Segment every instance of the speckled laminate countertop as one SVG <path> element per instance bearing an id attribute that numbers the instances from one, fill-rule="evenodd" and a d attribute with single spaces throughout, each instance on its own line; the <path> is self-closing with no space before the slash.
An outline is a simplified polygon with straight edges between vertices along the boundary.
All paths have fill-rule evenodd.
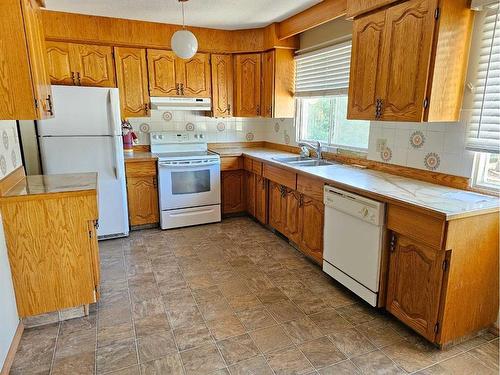
<path id="1" fill-rule="evenodd" d="M 275 157 L 292 156 L 297 155 L 277 150 L 265 148 L 242 148 L 224 149 L 211 149 L 223 156 L 245 156 L 292 170 L 301 174 L 321 179 L 330 185 L 383 201 L 398 202 L 423 208 L 433 212 L 447 220 L 499 211 L 500 201 L 495 197 L 439 185 L 369 169 L 363 169 L 348 165 L 337 164 L 315 167 L 297 167 L 274 160 Z"/>
<path id="2" fill-rule="evenodd" d="M 124 160 L 126 163 L 131 162 L 151 161 L 155 161 L 158 159 L 156 155 L 150 152 L 136 151 L 135 151 L 131 153 L 127 152 L 124 153 Z"/>

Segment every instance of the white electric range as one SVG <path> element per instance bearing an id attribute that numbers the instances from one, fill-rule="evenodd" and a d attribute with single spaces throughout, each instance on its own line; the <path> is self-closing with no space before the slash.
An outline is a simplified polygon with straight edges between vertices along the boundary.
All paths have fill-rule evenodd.
<path id="1" fill-rule="evenodd" d="M 221 221 L 220 162 L 220 156 L 209 151 L 203 133 L 185 132 L 150 132 L 151 152 L 157 155 L 158 159 L 160 219 L 161 229 L 169 229 Z"/>

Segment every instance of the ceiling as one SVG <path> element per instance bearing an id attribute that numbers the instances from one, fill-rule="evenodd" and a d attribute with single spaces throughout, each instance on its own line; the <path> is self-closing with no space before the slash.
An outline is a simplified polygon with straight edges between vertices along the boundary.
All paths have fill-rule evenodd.
<path id="1" fill-rule="evenodd" d="M 186 25 L 232 30 L 261 27 L 283 20 L 322 1 L 323 0 L 189 0 L 185 5 Z M 75 13 L 113 17 L 174 24 L 182 24 L 181 7 L 177 0 L 46 0 L 46 9 Z"/>

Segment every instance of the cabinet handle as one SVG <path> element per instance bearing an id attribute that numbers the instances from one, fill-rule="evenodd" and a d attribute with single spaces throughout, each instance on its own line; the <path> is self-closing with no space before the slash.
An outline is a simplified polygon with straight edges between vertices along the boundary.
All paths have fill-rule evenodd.
<path id="1" fill-rule="evenodd" d="M 269 106 L 268 111 L 269 116 L 273 117 L 272 116 L 272 106 L 273 105 Z"/>
<path id="2" fill-rule="evenodd" d="M 287 189 L 284 185 L 280 185 L 280 189 L 279 187 L 281 196 L 283 198 L 285 197 L 287 193 Z"/>
<path id="3" fill-rule="evenodd" d="M 80 72 L 76 72 L 77 84 L 79 86 L 81 86 L 81 83 Z"/>
<path id="4" fill-rule="evenodd" d="M 260 105 L 257 105 L 256 108 L 257 115 L 260 115 L 261 114 L 260 109 Z"/>
<path id="5" fill-rule="evenodd" d="M 153 184 L 154 188 L 157 188 L 157 178 L 155 177 L 153 177 Z"/>
<path id="6" fill-rule="evenodd" d="M 184 85 L 182 82 L 180 85 L 181 95 L 184 96 L 185 95 L 184 92 Z"/>
<path id="7" fill-rule="evenodd" d="M 76 76 L 75 72 L 72 71 L 71 73 L 71 77 L 73 81 L 74 86 L 75 85 L 78 85 L 76 78 Z"/>
<path id="8" fill-rule="evenodd" d="M 390 251 L 393 252 L 394 252 L 396 248 L 397 238 L 395 234 L 393 232 L 391 236 L 390 247 Z"/>
<path id="9" fill-rule="evenodd" d="M 145 103 L 144 106 L 144 110 L 146 115 L 147 115 L 149 111 L 149 107 L 148 103 Z"/>
<path id="10" fill-rule="evenodd" d="M 48 95 L 46 99 L 48 106 L 47 112 L 52 116 L 54 115 L 54 113 L 52 99 L 51 95 Z"/>
<path id="11" fill-rule="evenodd" d="M 304 198 L 303 194 L 300 194 L 299 199 L 299 207 L 303 207 L 304 203 Z"/>
<path id="12" fill-rule="evenodd" d="M 228 104 L 227 109 L 228 114 L 230 115 L 231 113 L 231 104 Z"/>
<path id="13" fill-rule="evenodd" d="M 381 99 L 376 99 L 375 113 L 375 117 L 376 119 L 380 119 L 382 115 L 383 107 L 383 100 Z"/>
<path id="14" fill-rule="evenodd" d="M 179 95 L 180 95 L 180 84 L 178 83 L 176 83 L 176 94 Z"/>
<path id="15" fill-rule="evenodd" d="M 99 220 L 98 219 L 94 221 L 94 227 L 97 229 L 99 229 Z"/>

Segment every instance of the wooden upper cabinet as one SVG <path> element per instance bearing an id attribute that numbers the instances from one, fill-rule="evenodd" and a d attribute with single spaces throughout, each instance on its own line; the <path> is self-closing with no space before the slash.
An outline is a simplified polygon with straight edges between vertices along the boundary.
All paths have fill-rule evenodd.
<path id="1" fill-rule="evenodd" d="M 356 0 L 354 1 L 347 1 L 347 11 L 346 18 L 349 19 L 382 7 L 389 5 L 398 1 L 399 0 Z"/>
<path id="2" fill-rule="evenodd" d="M 395 244 L 391 250 L 390 259 L 386 309 L 403 322 L 431 341 L 435 340 L 436 333 L 435 328 L 438 321 L 438 315 L 440 304 L 441 289 L 443 284 L 445 252 L 431 248 L 401 235 L 395 235 Z"/>
<path id="3" fill-rule="evenodd" d="M 435 16 L 435 10 L 437 6 L 437 0 L 413 0 L 388 8 L 386 12 L 385 33 L 381 65 L 381 71 L 379 83 L 379 89 L 382 108 L 379 120 L 400 121 L 422 121 L 425 108 L 424 99 L 426 98 L 427 80 L 429 73 L 432 43 L 436 21 Z"/>
<path id="4" fill-rule="evenodd" d="M 234 92 L 235 102 L 234 115 L 237 117 L 255 117 L 261 115 L 261 54 L 241 54 L 234 56 L 235 88 Z"/>
<path id="5" fill-rule="evenodd" d="M 261 108 L 262 116 L 272 118 L 274 112 L 275 73 L 275 51 L 269 51 L 262 54 L 262 65 Z"/>
<path id="6" fill-rule="evenodd" d="M 147 49 L 147 57 L 149 77 L 149 91 L 151 96 L 174 96 L 179 95 L 177 76 L 178 76 L 177 70 L 176 57 L 174 53 L 170 51 Z"/>
<path id="7" fill-rule="evenodd" d="M 71 44 L 72 56 L 72 65 L 76 75 L 77 83 L 82 86 L 105 87 L 116 87 L 115 76 L 115 70 L 113 58 L 113 52 L 112 47 L 91 45 L 75 44 Z"/>
<path id="8" fill-rule="evenodd" d="M 307 196 L 303 196 L 303 201 L 301 204 L 301 213 L 300 217 L 301 221 L 300 225 L 302 233 L 300 247 L 304 252 L 321 264 L 323 259 L 323 238 L 324 216 L 324 206 L 323 202 L 315 200 Z"/>
<path id="9" fill-rule="evenodd" d="M 378 12 L 373 14 L 354 20 L 353 25 L 353 35 L 351 59 L 350 74 L 350 80 L 348 100 L 348 119 L 375 119 L 376 111 L 376 101 L 379 96 L 377 89 L 377 83 L 380 75 L 385 19 L 385 12 Z"/>
<path id="10" fill-rule="evenodd" d="M 115 47 L 115 59 L 117 79 L 120 94 L 121 110 L 121 114 L 123 118 L 132 117 L 143 117 L 149 115 L 149 105 L 148 82 L 146 60 L 146 54 L 145 49 Z"/>
<path id="11" fill-rule="evenodd" d="M 219 55 L 211 54 L 212 98 L 213 117 L 229 117 L 232 115 L 233 97 L 233 70 L 232 55 Z"/>
<path id="12" fill-rule="evenodd" d="M 0 11 L 2 15 L 2 21 L 0 25 L 0 120 L 26 120 L 47 118 L 53 115 L 52 99 L 45 50 L 45 38 L 41 21 L 41 11 L 36 0 L 5 0 L 0 2 Z"/>
<path id="13" fill-rule="evenodd" d="M 49 41 L 47 44 L 48 68 L 50 77 L 52 84 L 63 85 L 75 85 L 99 87 L 116 87 L 115 72 L 112 47 Z"/>
<path id="14" fill-rule="evenodd" d="M 51 82 L 56 85 L 76 85 L 76 79 L 74 70 L 72 69 L 71 60 L 71 49 L 69 43 L 47 41 L 46 43 L 48 62 L 48 70 Z"/>
<path id="15" fill-rule="evenodd" d="M 181 95 L 189 97 L 211 97 L 211 79 L 210 58 L 210 54 L 197 53 L 195 56 L 187 60 L 177 58 L 179 76 L 179 81 L 181 85 Z"/>
<path id="16" fill-rule="evenodd" d="M 458 121 L 463 97 L 473 16 L 466 0 L 409 0 L 389 6 L 355 19 L 353 27 L 353 43 L 349 92 L 348 119 L 422 122 Z M 371 3 L 393 3 L 390 1 L 365 1 Z"/>

